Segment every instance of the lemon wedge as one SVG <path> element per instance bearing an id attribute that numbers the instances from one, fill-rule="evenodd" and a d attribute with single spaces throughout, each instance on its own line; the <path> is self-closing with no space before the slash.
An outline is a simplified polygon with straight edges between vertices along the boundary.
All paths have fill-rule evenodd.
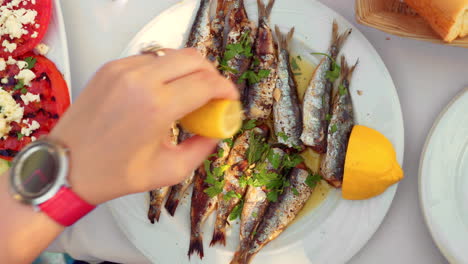
<path id="1" fill-rule="evenodd" d="M 396 153 L 390 141 L 378 131 L 364 126 L 356 125 L 353 129 L 349 141 L 345 163 L 343 184 L 342 187 L 342 198 L 350 200 L 360 200 L 372 198 L 384 192 L 387 188 L 403 179 L 403 171 L 396 159 Z"/>
<path id="2" fill-rule="evenodd" d="M 212 138 L 224 139 L 232 137 L 241 128 L 242 122 L 242 104 L 237 100 L 217 99 L 219 100 L 212 100 L 205 105 L 182 118 L 180 121 L 180 125 L 186 130 L 194 134 Z"/>

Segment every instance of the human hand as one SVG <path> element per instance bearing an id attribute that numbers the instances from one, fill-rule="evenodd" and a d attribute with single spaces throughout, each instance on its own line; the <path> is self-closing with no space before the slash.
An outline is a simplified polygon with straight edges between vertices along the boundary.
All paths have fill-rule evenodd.
<path id="1" fill-rule="evenodd" d="M 184 49 L 179 51 L 168 50 L 165 57 L 157 57 L 151 54 L 130 57 L 108 63 L 99 70 L 76 101 L 65 114 L 52 131 L 50 137 L 63 143 L 70 148 L 71 169 L 69 179 L 72 189 L 85 200 L 92 204 L 98 204 L 127 194 L 145 191 L 159 187 L 176 184 L 189 175 L 211 152 L 216 144 L 216 140 L 196 136 L 176 146 L 170 143 L 169 132 L 172 123 L 213 99 L 223 98 L 230 99 L 238 99 L 238 94 L 234 84 L 222 77 L 211 63 L 203 58 L 195 49 Z"/>

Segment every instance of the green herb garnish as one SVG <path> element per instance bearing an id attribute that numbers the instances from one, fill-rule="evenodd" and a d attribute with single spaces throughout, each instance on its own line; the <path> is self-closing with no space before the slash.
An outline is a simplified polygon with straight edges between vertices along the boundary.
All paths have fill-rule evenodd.
<path id="1" fill-rule="evenodd" d="M 32 69 L 35 65 L 37 61 L 37 59 L 33 57 L 27 57 L 23 60 L 27 63 L 27 67 L 25 68 L 29 69 Z"/>
<path id="2" fill-rule="evenodd" d="M 338 86 L 339 90 L 339 94 L 341 95 L 345 95 L 347 94 L 347 90 L 343 84 L 341 84 Z"/>
<path id="3" fill-rule="evenodd" d="M 309 187 L 313 189 L 320 181 L 321 180 L 321 176 L 318 174 L 309 174 L 305 181 L 305 182 Z"/>
<path id="4" fill-rule="evenodd" d="M 289 138 L 286 133 L 282 132 L 278 132 L 277 135 L 277 137 L 282 139 L 283 141 L 287 141 Z"/>
<path id="5" fill-rule="evenodd" d="M 19 90 L 23 88 L 24 88 L 24 83 L 23 79 L 19 79 L 17 83 L 14 87 L 13 90 Z"/>
<path id="6" fill-rule="evenodd" d="M 292 188 L 292 191 L 295 196 L 298 196 L 299 194 L 298 190 L 296 188 Z"/>
<path id="7" fill-rule="evenodd" d="M 215 167 L 212 172 L 211 170 L 211 166 L 212 162 L 208 160 L 204 160 L 204 168 L 207 175 L 205 182 L 209 184 L 210 186 L 203 191 L 210 196 L 212 198 L 221 193 L 223 189 L 224 185 L 224 173 L 229 167 L 229 165 L 219 166 L 221 167 Z"/>
<path id="8" fill-rule="evenodd" d="M 242 199 L 234 208 L 231 212 L 229 216 L 229 220 L 232 221 L 238 218 L 240 218 L 240 214 L 241 215 L 244 203 L 244 202 Z"/>
<path id="9" fill-rule="evenodd" d="M 297 71 L 301 69 L 300 68 L 298 64 L 297 63 L 296 59 L 294 58 L 291 59 L 291 64 L 293 71 Z"/>
<path id="10" fill-rule="evenodd" d="M 338 79 L 340 75 L 341 69 L 340 65 L 336 63 L 336 62 L 329 54 L 323 53 L 310 53 L 313 55 L 322 55 L 327 57 L 332 61 L 331 68 L 326 74 L 326 78 L 331 82 L 333 82 L 337 79 Z"/>
<path id="11" fill-rule="evenodd" d="M 335 124 L 333 124 L 330 129 L 331 134 L 332 133 L 335 133 L 337 130 L 337 125 Z"/>
<path id="12" fill-rule="evenodd" d="M 332 115 L 330 114 L 326 114 L 326 119 L 325 117 L 326 121 L 331 121 L 332 117 Z"/>
<path id="13" fill-rule="evenodd" d="M 29 91 L 27 89 L 23 87 L 21 90 L 22 95 L 23 94 L 25 94 Z"/>
<path id="14" fill-rule="evenodd" d="M 21 140 L 24 136 L 22 133 L 18 132 L 17 135 L 18 140 Z"/>
<path id="15" fill-rule="evenodd" d="M 224 193 L 223 199 L 226 201 L 228 201 L 232 199 L 232 198 L 236 198 L 241 199 L 242 197 L 243 196 L 239 194 L 234 191 L 230 190 L 232 191 L 230 191 L 225 194 Z"/>

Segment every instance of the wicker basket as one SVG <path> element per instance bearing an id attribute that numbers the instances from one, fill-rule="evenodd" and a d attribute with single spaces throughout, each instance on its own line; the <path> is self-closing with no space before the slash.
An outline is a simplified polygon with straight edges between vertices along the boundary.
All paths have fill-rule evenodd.
<path id="1" fill-rule="evenodd" d="M 356 20 L 360 23 L 383 31 L 392 34 L 404 37 L 427 41 L 443 44 L 468 48 L 468 36 L 464 38 L 454 40 L 452 43 L 447 43 L 442 40 L 420 16 L 413 10 L 403 2 L 399 0 L 356 0 Z"/>

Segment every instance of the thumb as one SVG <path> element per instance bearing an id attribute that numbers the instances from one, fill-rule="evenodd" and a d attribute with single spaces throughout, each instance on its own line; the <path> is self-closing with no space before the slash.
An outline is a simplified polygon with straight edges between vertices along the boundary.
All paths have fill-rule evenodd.
<path id="1" fill-rule="evenodd" d="M 164 146 L 165 149 L 156 154 L 157 161 L 153 164 L 160 166 L 153 171 L 160 171 L 156 186 L 167 186 L 174 185 L 181 182 L 186 178 L 190 176 L 195 169 L 199 167 L 208 156 L 213 153 L 218 140 L 199 136 L 194 136 L 191 138 L 186 140 L 177 146 L 169 145 Z"/>

